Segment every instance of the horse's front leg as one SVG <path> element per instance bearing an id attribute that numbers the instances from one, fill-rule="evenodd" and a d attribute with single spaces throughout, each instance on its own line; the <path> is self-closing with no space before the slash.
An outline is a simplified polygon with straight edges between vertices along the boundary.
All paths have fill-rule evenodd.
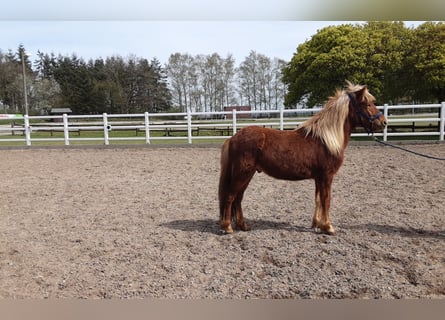
<path id="1" fill-rule="evenodd" d="M 315 198 L 315 210 L 312 222 L 312 224 L 311 228 L 318 228 L 320 223 L 321 217 L 321 207 L 320 192 L 317 184 L 316 183 Z"/>
<path id="2" fill-rule="evenodd" d="M 315 211 L 312 224 L 312 228 L 319 228 L 321 231 L 330 235 L 335 235 L 335 230 L 330 221 L 330 213 L 331 191 L 333 176 L 325 176 L 323 177 L 319 177 L 315 179 L 316 188 L 315 203 Z"/>

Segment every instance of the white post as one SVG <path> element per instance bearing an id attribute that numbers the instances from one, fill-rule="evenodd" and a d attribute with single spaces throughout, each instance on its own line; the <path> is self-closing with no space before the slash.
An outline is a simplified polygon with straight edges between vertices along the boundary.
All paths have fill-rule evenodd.
<path id="1" fill-rule="evenodd" d="M 282 105 L 280 108 L 280 130 L 284 130 L 284 112 L 283 108 L 284 109 Z"/>
<path id="2" fill-rule="evenodd" d="M 233 135 L 235 135 L 237 131 L 237 123 L 236 108 L 233 108 L 232 111 L 232 123 L 233 131 Z"/>
<path id="3" fill-rule="evenodd" d="M 384 104 L 384 116 L 387 120 L 388 118 L 388 104 Z M 387 141 L 387 129 L 388 125 L 386 126 L 385 127 L 383 131 L 383 141 Z"/>
<path id="4" fill-rule="evenodd" d="M 63 118 L 64 136 L 64 142 L 67 147 L 70 143 L 69 142 L 69 131 L 68 122 L 68 118 L 67 114 L 63 114 Z"/>
<path id="5" fill-rule="evenodd" d="M 25 135 L 26 140 L 26 144 L 27 146 L 31 146 L 31 129 L 29 121 L 29 117 L 26 113 L 24 116 Z"/>
<path id="6" fill-rule="evenodd" d="M 105 145 L 109 145 L 109 132 L 108 132 L 110 128 L 108 124 L 107 113 L 103 113 L 103 121 L 104 139 L 104 143 Z"/>
<path id="7" fill-rule="evenodd" d="M 191 115 L 191 109 L 189 108 L 187 108 L 187 121 L 188 139 L 188 143 L 191 144 L 192 142 L 192 129 L 191 124 L 192 126 Z"/>
<path id="8" fill-rule="evenodd" d="M 144 113 L 145 118 L 144 120 L 146 136 L 146 144 L 150 144 L 150 136 L 149 119 L 149 113 L 147 112 Z"/>
<path id="9" fill-rule="evenodd" d="M 440 140 L 444 141 L 445 129 L 445 102 L 442 102 L 441 105 L 441 110 L 440 115 L 441 113 L 440 120 Z"/>

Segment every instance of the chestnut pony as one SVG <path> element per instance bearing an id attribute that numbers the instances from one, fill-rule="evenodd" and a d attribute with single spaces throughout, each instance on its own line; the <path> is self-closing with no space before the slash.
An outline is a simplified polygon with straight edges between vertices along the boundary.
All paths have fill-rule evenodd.
<path id="1" fill-rule="evenodd" d="M 238 228 L 244 231 L 250 230 L 244 219 L 241 204 L 244 193 L 255 172 L 262 172 L 279 179 L 292 180 L 315 179 L 315 211 L 312 222 L 312 227 L 328 234 L 334 234 L 335 230 L 331 224 L 329 214 L 331 195 L 331 187 L 334 176 L 342 164 L 344 156 L 344 151 L 350 139 L 351 132 L 357 125 L 361 125 L 369 134 L 386 126 L 386 119 L 374 104 L 375 99 L 368 91 L 366 85 L 357 85 L 347 82 L 347 87 L 343 90 L 337 90 L 334 96 L 329 98 L 322 110 L 293 130 L 287 131 L 251 126 L 242 129 L 223 144 L 221 154 L 221 169 L 219 185 L 220 226 L 222 233 L 232 233 L 232 218 Z"/>

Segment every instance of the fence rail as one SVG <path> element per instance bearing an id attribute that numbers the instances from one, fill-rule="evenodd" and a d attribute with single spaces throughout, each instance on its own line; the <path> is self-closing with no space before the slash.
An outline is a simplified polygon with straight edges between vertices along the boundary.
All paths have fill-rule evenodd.
<path id="1" fill-rule="evenodd" d="M 109 114 L 95 115 L 66 115 L 51 116 L 3 115 L 0 119 L 7 119 L 11 125 L 0 125 L 0 144 L 22 142 L 28 146 L 35 142 L 61 142 L 65 145 L 78 141 L 91 141 L 102 142 L 107 145 L 114 141 L 139 141 L 149 144 L 156 140 L 183 140 L 190 144 L 198 140 L 211 140 L 228 138 L 237 132 L 240 128 L 251 125 L 257 125 L 276 128 L 282 130 L 295 128 L 313 114 L 322 109 L 287 109 L 259 111 L 196 112 L 174 113 Z M 374 134 L 387 141 L 389 137 L 413 136 L 422 139 L 426 136 L 435 137 L 439 140 L 444 140 L 445 122 L 445 102 L 438 104 L 392 106 L 386 105 L 379 107 L 388 120 L 388 125 L 382 132 Z M 412 114 L 398 115 L 392 115 L 390 110 L 409 110 Z M 366 132 L 354 132 L 353 137 L 367 136 Z M 426 109 L 438 111 L 419 115 L 421 111 Z M 51 136 L 41 136 L 40 132 L 49 132 Z M 81 132 L 95 132 L 95 135 L 89 134 L 82 136 Z M 249 114 L 251 118 L 242 117 L 243 114 Z M 124 135 L 115 135 L 114 132 L 122 132 Z M 59 137 L 54 137 L 54 133 L 58 133 Z M 134 131 L 134 135 L 129 134 Z"/>

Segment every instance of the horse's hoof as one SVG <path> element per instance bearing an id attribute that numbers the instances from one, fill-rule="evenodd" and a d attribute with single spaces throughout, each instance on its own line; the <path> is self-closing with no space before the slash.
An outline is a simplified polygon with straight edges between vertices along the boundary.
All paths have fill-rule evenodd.
<path id="1" fill-rule="evenodd" d="M 328 228 L 324 228 L 317 226 L 313 226 L 310 228 L 314 229 L 314 232 L 317 233 L 322 233 L 330 235 L 335 235 L 336 231 L 335 230 L 332 226 L 326 227 Z"/>
<path id="2" fill-rule="evenodd" d="M 250 227 L 245 223 L 242 224 L 237 226 L 239 230 L 240 229 L 242 231 L 250 231 Z"/>
<path id="3" fill-rule="evenodd" d="M 220 229 L 221 234 L 225 235 L 226 234 L 232 234 L 233 232 L 233 230 L 231 226 L 226 227 L 228 228 L 224 228 Z"/>
<path id="4" fill-rule="evenodd" d="M 322 230 L 323 232 L 329 235 L 335 235 L 336 232 L 335 229 L 331 226 L 329 227 L 325 230 Z"/>

